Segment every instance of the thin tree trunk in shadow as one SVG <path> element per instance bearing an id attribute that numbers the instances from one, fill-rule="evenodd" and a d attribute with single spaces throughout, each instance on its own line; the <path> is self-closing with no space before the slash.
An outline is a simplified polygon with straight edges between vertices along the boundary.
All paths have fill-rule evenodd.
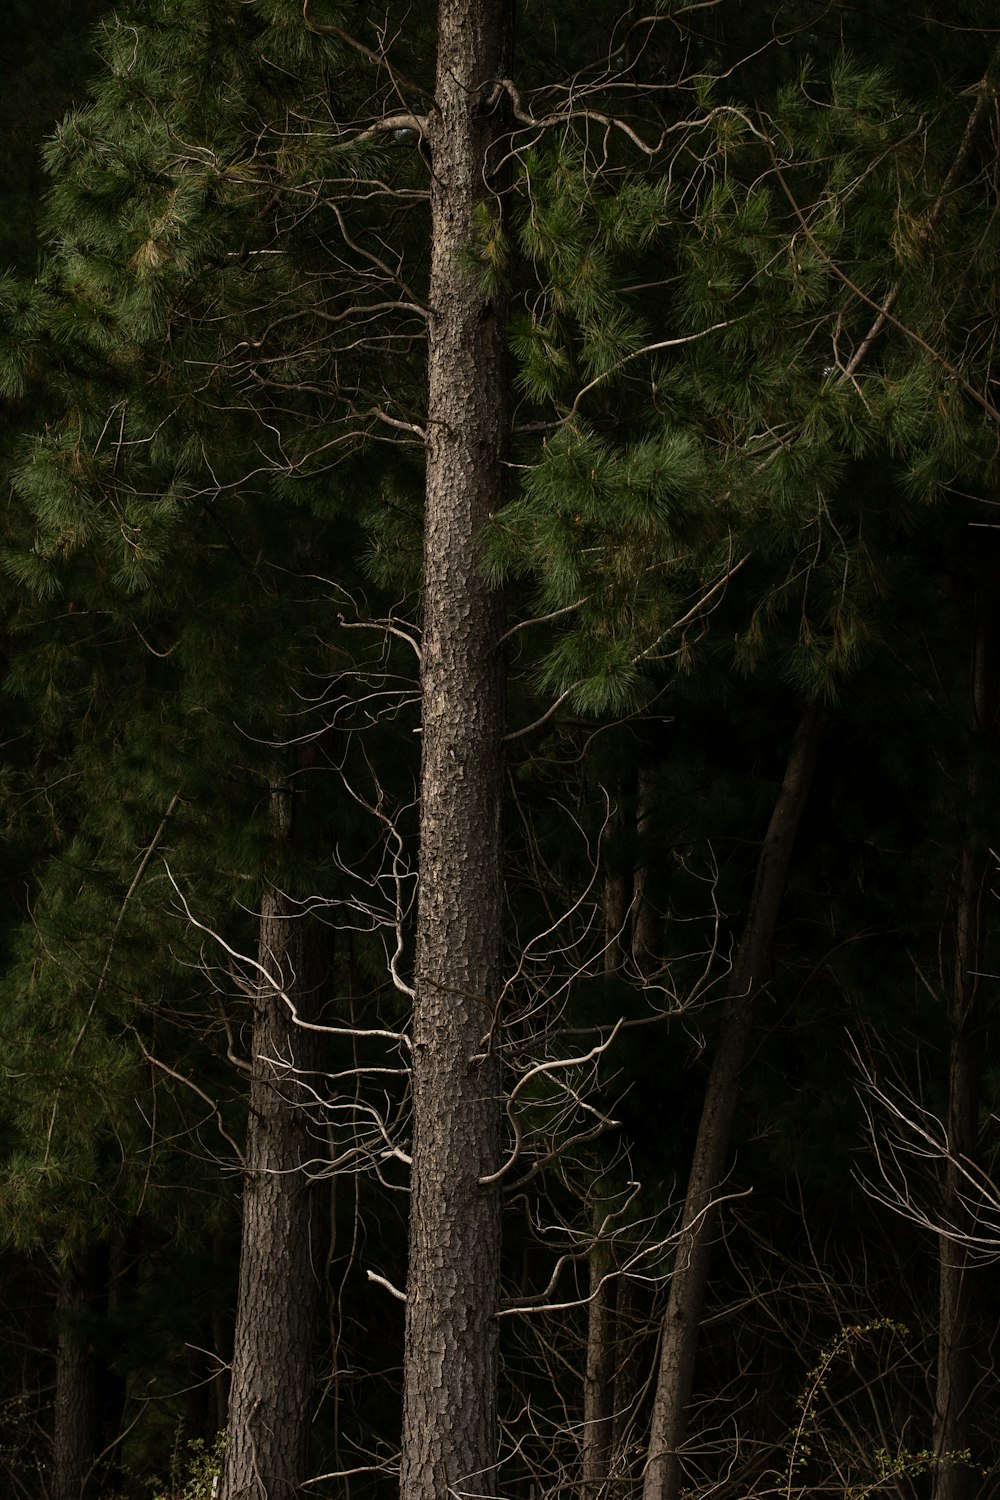
<path id="1" fill-rule="evenodd" d="M 612 1493 L 612 1462 L 624 1443 L 634 1415 L 633 1409 L 646 1375 L 633 1355 L 623 1369 L 619 1300 L 628 1300 L 628 1288 L 616 1275 L 613 1248 L 598 1239 L 590 1253 L 586 1356 L 583 1387 L 583 1419 L 580 1490 L 581 1500 L 601 1500 Z M 630 972 L 646 977 L 659 966 L 659 916 L 647 899 L 648 846 L 653 780 L 647 765 L 639 770 L 634 820 L 634 839 L 629 839 L 628 870 L 622 864 L 624 790 L 619 784 L 615 808 L 609 820 L 607 835 L 611 856 L 603 881 L 604 970 L 607 977 L 624 972 L 631 957 Z M 598 1236 L 604 1214 L 599 1201 L 594 1208 L 594 1229 Z"/>
<path id="2" fill-rule="evenodd" d="M 213 1411 L 214 1415 L 213 1435 L 225 1429 L 227 1421 L 232 1360 L 232 1320 L 217 1307 L 212 1312 L 210 1346 L 214 1361 L 212 1380 Z"/>
<path id="3" fill-rule="evenodd" d="M 998 690 L 998 613 L 985 603 L 985 589 L 980 590 L 972 676 L 973 728 L 968 793 L 970 828 L 962 854 L 955 914 L 955 967 L 950 1008 L 951 1034 L 947 1131 L 950 1157 L 944 1168 L 945 1221 L 972 1232 L 976 1227 L 963 1196 L 964 1181 L 959 1162 L 976 1160 L 979 1132 L 981 1029 L 979 976 L 983 966 L 982 902 L 988 866 L 975 827 L 982 791 L 981 754 L 995 740 L 1000 694 Z M 939 1319 L 934 1421 L 934 1500 L 971 1500 L 977 1480 L 973 1467 L 957 1455 L 970 1449 L 970 1408 L 975 1389 L 977 1333 L 970 1284 L 974 1274 L 967 1249 L 941 1236 L 939 1240 Z"/>
<path id="4" fill-rule="evenodd" d="M 605 1241 L 597 1240 L 589 1255 L 589 1301 L 587 1307 L 587 1339 L 583 1390 L 584 1398 L 582 1445 L 581 1500 L 599 1500 L 606 1495 L 612 1450 L 614 1381 L 617 1359 L 617 1331 L 616 1324 L 617 1282 L 613 1248 Z M 594 1207 L 595 1228 L 599 1232 L 604 1213 L 603 1205 L 599 1202 Z"/>
<path id="5" fill-rule="evenodd" d="M 648 764 L 643 764 L 639 768 L 636 811 L 636 856 L 633 880 L 632 909 L 633 922 L 632 941 L 632 955 L 638 974 L 647 979 L 658 970 L 661 962 L 660 945 L 660 917 L 648 898 L 648 879 L 654 784 Z"/>
<path id="6" fill-rule="evenodd" d="M 760 853 L 748 914 L 734 963 L 717 1046 L 708 1082 L 690 1172 L 667 1307 L 662 1326 L 660 1353 L 642 1500 L 677 1500 L 682 1480 L 680 1449 L 684 1441 L 710 1257 L 718 1215 L 717 1200 L 725 1178 L 741 1073 L 748 1054 L 757 997 L 764 983 L 799 824 L 811 787 L 827 721 L 826 709 L 817 700 L 806 709 L 793 741 L 783 780 Z"/>
<path id="7" fill-rule="evenodd" d="M 580 1500 L 597 1500 L 606 1493 L 613 1438 L 617 1280 L 613 1277 L 614 1257 L 610 1246 L 599 1238 L 604 1212 L 599 1200 L 592 1211 L 594 1233 L 599 1236 L 588 1257 L 589 1289 L 582 1412 Z M 604 944 L 604 971 L 609 977 L 622 971 L 630 941 L 631 917 L 628 882 L 619 864 L 607 869 L 603 882 Z M 613 847 L 621 833 L 621 809 L 612 814 L 608 830 Z"/>
<path id="8" fill-rule="evenodd" d="M 98 1253 L 92 1249 L 68 1257 L 61 1268 L 57 1302 L 58 1330 L 51 1500 L 83 1500 L 92 1490 L 91 1477 L 97 1454 L 99 1413 L 97 1365 L 87 1321 L 93 1314 L 96 1290 Z"/>
<path id="9" fill-rule="evenodd" d="M 124 1381 L 111 1367 L 107 1353 L 109 1316 L 114 1314 L 124 1272 L 121 1236 L 114 1231 L 112 1242 L 94 1243 L 68 1257 L 61 1267 L 57 1300 L 58 1330 L 51 1500 L 87 1500 L 98 1492 L 116 1491 L 121 1481 L 120 1446 L 126 1396 Z"/>
<path id="10" fill-rule="evenodd" d="M 258 963 L 285 993 L 261 978 L 254 1000 L 251 1091 L 246 1147 L 240 1272 L 228 1421 L 228 1441 L 217 1500 L 290 1500 L 307 1475 L 313 1340 L 320 1320 L 322 1289 L 313 1252 L 320 1201 L 306 1165 L 318 1152 L 309 1130 L 309 1116 L 323 1063 L 323 1035 L 295 1024 L 288 998 L 304 1021 L 316 1020 L 324 977 L 322 930 L 276 889 L 266 891 L 260 916 Z M 272 803 L 280 835 L 288 837 L 287 793 L 275 788 Z"/>
<path id="11" fill-rule="evenodd" d="M 624 964 L 625 953 L 624 942 L 629 919 L 628 893 L 624 876 L 620 870 L 610 870 L 604 877 L 603 903 L 605 922 L 605 939 L 604 966 L 607 976 L 620 972 Z"/>
<path id="12" fill-rule="evenodd" d="M 637 1494 L 637 1460 L 642 1451 L 642 1439 L 646 1430 L 645 1406 L 650 1382 L 649 1346 L 656 1343 L 650 1338 L 650 1319 L 647 1314 L 648 1287 L 637 1284 L 628 1274 L 618 1277 L 616 1292 L 617 1353 L 613 1387 L 612 1462 L 615 1466 L 615 1488 L 608 1492 L 618 1497 Z"/>
<path id="13" fill-rule="evenodd" d="M 599 1238 L 604 1209 L 598 1200 L 593 1208 L 594 1230 L 598 1237 L 589 1255 L 589 1298 L 587 1306 L 587 1335 L 583 1389 L 583 1426 L 581 1442 L 580 1500 L 600 1500 L 609 1493 L 610 1466 L 615 1445 L 616 1378 L 618 1371 L 618 1285 L 613 1248 Z M 646 900 L 646 868 L 642 840 L 647 815 L 651 780 L 646 769 L 640 771 L 636 816 L 636 854 L 630 881 L 618 861 L 607 869 L 603 883 L 604 939 L 604 972 L 609 976 L 623 972 L 629 951 L 639 973 L 646 972 L 659 922 Z M 618 788 L 619 805 L 608 824 L 609 841 L 615 854 L 622 834 L 621 802 L 624 793 Z"/>

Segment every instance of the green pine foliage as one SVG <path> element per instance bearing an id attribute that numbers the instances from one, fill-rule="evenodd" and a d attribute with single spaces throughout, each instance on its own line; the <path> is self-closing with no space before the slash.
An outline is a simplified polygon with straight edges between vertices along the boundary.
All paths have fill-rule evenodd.
<path id="1" fill-rule="evenodd" d="M 63 122 L 48 148 L 47 262 L 35 286 L 4 283 L 4 382 L 48 418 L 22 441 L 2 548 L 8 646 L 3 701 L 29 748 L 6 769 L 5 828 L 24 863 L 3 981 L 5 1175 L 0 1200 L 4 1242 L 58 1260 L 141 1232 L 169 1263 L 221 1235 L 230 1279 L 245 1083 L 227 1059 L 244 1051 L 244 974 L 186 917 L 181 901 L 238 952 L 255 955 L 261 891 L 273 881 L 295 898 L 335 902 L 346 894 L 339 868 L 372 841 L 369 820 L 342 791 L 336 768 L 355 751 L 333 733 L 324 749 L 325 696 L 335 704 L 367 646 L 336 630 L 331 602 L 355 587 L 362 512 L 386 465 L 369 447 L 371 392 L 388 357 L 379 332 L 355 355 L 357 329 L 386 294 L 371 285 L 364 250 L 348 248 L 370 231 L 364 207 L 341 237 L 337 211 L 319 190 L 336 147 L 331 104 L 352 87 L 337 48 L 305 31 L 299 6 L 166 5 L 131 19 L 109 22 L 98 43 L 105 67 L 88 104 Z M 120 1357 L 140 1390 L 153 1380 L 171 1418 L 140 1402 L 129 1451 L 148 1474 L 182 1404 L 168 1363 L 206 1341 L 198 1307 L 177 1301 L 173 1328 L 144 1273 L 135 1308 L 156 1334 Z M 277 762 L 307 809 L 292 855 L 272 838 L 268 801 Z M 385 990 L 382 945 L 360 934 L 341 961 L 341 985 Z M 374 147 L 340 154 L 345 188 L 386 168 L 404 189 L 413 166 Z M 407 356 L 396 362 L 395 399 L 412 414 Z M 420 311 L 401 311 L 399 339 L 411 342 Z M 342 237 L 345 259 L 331 266 L 329 243 Z M 412 738 L 395 778 L 412 775 Z"/>
<path id="2" fill-rule="evenodd" d="M 526 462 L 521 496 L 495 524 L 492 557 L 497 575 L 536 579 L 530 607 L 540 615 L 578 603 L 539 667 L 539 683 L 558 692 L 594 676 L 573 700 L 592 711 L 639 701 L 644 662 L 660 662 L 671 625 L 739 559 L 750 556 L 758 593 L 736 634 L 736 665 L 749 671 L 764 648 L 782 653 L 788 678 L 803 695 L 833 694 L 864 657 L 890 580 L 892 557 L 880 554 L 864 518 L 892 487 L 896 525 L 909 526 L 909 506 L 964 487 L 989 488 L 996 460 L 988 410 L 990 374 L 971 328 L 992 292 L 994 214 L 963 179 L 964 207 L 940 195 L 976 99 L 927 114 L 880 70 L 841 57 L 824 80 L 807 69 L 752 126 L 718 136 L 721 122 L 738 116 L 713 93 L 700 101 L 705 112 L 662 177 L 601 187 L 614 172 L 578 150 L 524 158 L 520 239 L 543 285 L 512 329 L 521 388 L 552 424 L 542 455 Z M 612 260 L 619 243 L 642 290 L 631 292 Z M 607 580 L 614 576 L 617 596 L 639 606 L 616 615 Z M 975 247 L 958 272 L 956 231 Z M 684 224 L 671 223 L 670 199 L 685 201 Z M 652 505 L 647 473 L 663 494 Z M 631 496 L 645 497 L 642 521 Z"/>

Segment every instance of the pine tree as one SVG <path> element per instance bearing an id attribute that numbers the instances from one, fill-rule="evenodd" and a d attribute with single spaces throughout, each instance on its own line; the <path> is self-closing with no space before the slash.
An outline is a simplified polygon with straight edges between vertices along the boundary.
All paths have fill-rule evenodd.
<path id="1" fill-rule="evenodd" d="M 497 1412 L 496 1329 L 500 1269 L 499 1164 L 500 1071 L 488 1024 L 501 984 L 502 603 L 483 580 L 481 535 L 488 518 L 503 505 L 507 416 L 503 300 L 477 286 L 464 262 L 482 213 L 497 193 L 505 124 L 500 81 L 508 73 L 510 15 L 505 0 L 484 0 L 466 8 L 444 0 L 438 15 L 435 108 L 426 125 L 432 167 L 428 351 L 427 460 L 424 523 L 420 873 L 412 1042 L 414 1108 L 401 1485 L 404 1500 L 496 1493 Z"/>
<path id="2" fill-rule="evenodd" d="M 538 579 L 537 613 L 570 620 L 542 665 L 542 680 L 584 711 L 642 702 L 657 680 L 644 665 L 671 656 L 689 665 L 688 635 L 712 635 L 708 607 L 725 578 L 749 615 L 736 629 L 739 666 L 759 670 L 769 651 L 781 651 L 786 681 L 803 696 L 838 694 L 872 649 L 896 559 L 876 554 L 860 460 L 879 463 L 881 482 L 912 492 L 943 480 L 945 465 L 988 465 L 981 412 L 990 405 L 987 369 L 952 349 L 934 298 L 950 295 L 940 260 L 957 220 L 948 212 L 959 183 L 973 192 L 976 127 L 993 92 L 987 69 L 962 120 L 947 102 L 934 118 L 935 154 L 924 176 L 911 175 L 907 149 L 919 106 L 894 94 L 884 77 L 841 60 L 831 70 L 828 99 L 816 111 L 793 84 L 769 114 L 748 115 L 739 80 L 724 92 L 703 81 L 705 113 L 684 144 L 705 175 L 691 229 L 667 237 L 652 219 L 647 230 L 677 272 L 670 304 L 675 337 L 644 336 L 588 384 L 575 363 L 588 355 L 587 303 L 567 293 L 581 278 L 567 269 L 566 229 L 526 246 L 550 272 L 550 306 L 563 315 L 525 330 L 519 346 L 525 388 L 538 400 L 565 391 L 563 415 L 542 462 L 531 467 L 524 494 L 494 528 L 497 566 Z M 649 1457 L 646 1494 L 675 1493 L 681 1478 L 677 1459 L 700 1319 L 700 1293 L 680 1320 L 675 1313 L 699 1259 L 679 1252 L 667 1317 L 671 1331 L 685 1325 L 683 1360 L 665 1344 L 667 1375 L 657 1406 L 657 1432 L 669 1405 L 672 1436 Z M 564 155 L 534 201 L 548 211 L 558 189 L 570 222 L 588 224 L 595 172 L 575 178 Z M 611 383 L 633 391 L 625 409 L 633 424 L 644 393 L 646 427 L 666 429 L 651 472 L 649 438 L 637 442 L 611 402 L 599 398 Z M 693 1172 L 686 1218 L 710 1235 L 711 1216 L 703 1212 L 724 1177 L 721 1156 L 699 1188 Z M 908 249 L 895 234 L 888 204 L 911 195 Z M 942 371 L 965 392 L 959 404 L 942 396 Z M 933 280 L 924 274 L 924 251 L 932 242 L 938 254 Z M 733 1101 L 740 1060 L 719 1095 Z M 695 509 L 699 493 L 720 496 L 714 506 Z M 688 505 L 670 509 L 672 480 Z M 816 359 L 817 338 L 831 350 L 827 365 Z M 816 546 L 807 557 L 801 539 L 811 530 Z M 721 1075 L 728 1044 L 721 1039 L 716 1071 Z M 633 528 L 643 547 L 621 546 Z M 755 164 L 737 187 L 740 162 Z M 585 396 L 596 411 L 584 427 Z M 724 176 L 704 164 L 724 160 Z M 710 1090 L 704 1119 L 715 1119 Z"/>
<path id="3" fill-rule="evenodd" d="M 167 1020 L 182 968 L 197 972 L 201 936 L 177 919 L 177 893 L 162 860 L 206 926 L 252 953 L 258 940 L 241 911 L 273 903 L 269 885 L 310 896 L 317 840 L 297 840 L 298 864 L 290 880 L 272 868 L 268 807 L 272 742 L 295 737 L 307 674 L 326 676 L 337 659 L 317 632 L 326 604 L 312 577 L 343 544 L 349 516 L 334 541 L 327 517 L 345 514 L 327 481 L 294 483 L 324 422 L 320 404 L 301 382 L 314 356 L 291 328 L 282 354 L 269 347 L 248 395 L 226 360 L 229 342 L 249 333 L 244 314 L 266 330 L 293 289 L 296 321 L 319 316 L 304 238 L 286 234 L 278 266 L 269 249 L 280 224 L 245 217 L 233 204 L 270 198 L 285 137 L 269 136 L 256 162 L 262 107 L 284 120 L 290 102 L 260 84 L 272 75 L 271 40 L 318 59 L 298 15 L 275 29 L 237 10 L 238 29 L 218 10 L 168 8 L 143 20 L 141 47 L 129 22 L 111 23 L 102 37 L 108 68 L 87 109 L 67 120 L 48 153 L 54 184 L 49 213 L 50 257 L 42 284 L 28 295 L 11 287 L 9 310 L 20 335 L 6 368 L 10 385 L 42 379 L 57 418 L 24 455 L 16 482 L 29 522 L 10 542 L 6 568 L 23 594 L 16 624 L 26 633 L 7 684 L 51 737 L 39 768 L 56 786 L 72 775 L 74 798 L 57 797 L 56 866 L 32 874 L 42 892 L 41 957 L 30 935 L 25 947 L 62 995 L 53 1026 L 64 1058 L 45 1075 L 29 1071 L 58 1128 L 66 1191 L 55 1218 L 77 1213 L 84 1249 L 102 1230 L 90 1183 L 148 1166 L 138 1140 L 95 1170 L 77 1159 L 162 1113 L 154 1099 L 174 1082 L 184 1099 L 187 1071 L 176 1051 L 186 1027 L 198 1027 L 215 1050 L 200 995 L 175 1033 Z M 312 1284 L 309 1270 L 278 1297 L 243 1298 L 230 1472 L 287 1393 L 299 1426 L 266 1482 L 298 1484 L 305 1459 L 313 1370 L 294 1339 L 286 1361 L 244 1358 L 251 1329 L 273 1351 L 287 1307 L 313 1325 L 300 1293 Z M 248 1181 L 245 1268 L 259 1255 L 263 1216 L 251 1212 L 265 1187 L 284 1202 L 288 1247 L 309 1243 L 309 1196 L 295 1172 L 268 1169 Z M 92 907 L 86 948 L 47 905 L 72 840 L 79 881 L 74 916 Z M 273 999 L 250 1066 L 265 1069 L 285 1003 Z M 252 1111 L 248 1156 L 267 1157 L 261 1133 L 281 1134 L 281 1120 Z M 160 816 L 163 822 L 129 884 L 137 824 Z M 260 1079 L 260 1088 L 299 1137 L 299 1103 Z M 40 1149 L 21 1078 L 16 1106 L 29 1160 Z M 195 85 L 225 61 L 231 88 L 223 98 Z M 204 1075 L 189 1102 L 231 1095 L 232 1085 Z M 311 76 L 294 84 L 329 96 L 328 63 L 320 56 Z M 293 200 L 307 164 L 281 159 L 279 174 Z M 81 1129 L 66 1109 L 71 1086 L 80 1106 L 100 1098 Z M 317 833 L 333 778 L 308 800 Z M 160 925 L 160 947 L 143 955 L 141 941 Z M 218 1113 L 226 1150 L 239 1127 Z M 38 1203 L 18 1208 L 39 1236 Z M 287 405 L 288 433 L 267 418 Z M 107 1088 L 114 1056 L 123 1088 Z M 77 987 L 64 984 L 68 963 L 80 971 Z M 177 136 L 191 143 L 191 155 L 174 153 Z M 125 902 L 114 917 L 116 874 Z M 183 1131 L 198 1128 L 182 1107 Z M 166 919 L 173 953 L 161 943 Z"/>

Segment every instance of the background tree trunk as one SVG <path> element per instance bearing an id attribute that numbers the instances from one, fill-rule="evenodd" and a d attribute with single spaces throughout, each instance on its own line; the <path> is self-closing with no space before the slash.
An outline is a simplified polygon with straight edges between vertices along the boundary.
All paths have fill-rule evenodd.
<path id="1" fill-rule="evenodd" d="M 660 916 L 648 898 L 648 875 L 653 814 L 654 779 L 648 762 L 643 762 L 639 767 L 636 808 L 636 852 L 633 882 L 632 909 L 633 918 L 632 951 L 635 966 L 640 975 L 647 978 L 656 972 L 661 963 L 660 944 Z"/>
<path id="2" fill-rule="evenodd" d="M 614 1252 L 608 1242 L 597 1240 L 589 1255 L 589 1301 L 587 1305 L 587 1340 L 584 1382 L 584 1404 L 582 1450 L 581 1500 L 599 1500 L 607 1494 L 612 1448 L 615 1380 L 618 1353 L 616 1320 L 617 1286 Z M 604 1215 L 603 1205 L 598 1201 L 594 1211 L 595 1227 L 599 1231 Z"/>
<path id="3" fill-rule="evenodd" d="M 756 1000 L 769 966 L 771 948 L 799 824 L 810 791 L 826 723 L 825 708 L 817 701 L 806 710 L 794 738 L 783 781 L 761 850 L 747 919 L 734 963 L 716 1051 L 708 1081 L 690 1173 L 662 1335 L 642 1500 L 677 1500 L 682 1478 L 679 1450 L 684 1440 L 711 1249 L 718 1214 L 714 1204 L 724 1179 L 741 1073 L 748 1053 Z"/>
<path id="4" fill-rule="evenodd" d="M 494 1494 L 497 1445 L 496 1336 L 500 1246 L 499 1189 L 479 1182 L 498 1169 L 501 1078 L 491 1033 L 500 978 L 503 672 L 501 663 L 502 601 L 482 580 L 479 536 L 488 518 L 502 503 L 507 417 L 503 308 L 478 291 L 461 264 L 475 237 L 475 209 L 487 195 L 491 145 L 503 123 L 491 95 L 495 80 L 504 76 L 507 41 L 505 0 L 442 1 L 439 13 L 436 108 L 430 118 L 432 231 L 424 573 L 420 886 L 412 1037 L 414 1130 L 405 1347 L 401 1493 L 404 1500 Z"/>
<path id="5" fill-rule="evenodd" d="M 949 1156 L 944 1169 L 944 1220 L 959 1229 L 976 1230 L 963 1190 L 967 1186 L 958 1162 L 975 1162 L 978 1152 L 981 1054 L 983 1043 L 979 996 L 984 951 L 981 907 L 987 870 L 986 852 L 979 828 L 983 777 L 979 759 L 995 742 L 998 707 L 998 618 L 992 599 L 997 580 L 992 576 L 978 592 L 972 679 L 973 717 L 967 809 L 970 824 L 961 858 L 955 914 L 955 965 L 950 1007 L 951 1034 L 947 1121 Z M 977 1325 L 970 1284 L 975 1274 L 966 1248 L 940 1235 L 938 1350 L 934 1421 L 934 1500 L 969 1500 L 977 1482 L 974 1468 L 955 1456 L 971 1448 L 970 1410 L 976 1382 Z"/>
<path id="6" fill-rule="evenodd" d="M 314 1256 L 314 1198 L 320 1201 L 305 1166 L 317 1151 L 307 1128 L 311 1086 L 315 1086 L 323 1065 L 322 1035 L 296 1025 L 286 1001 L 268 984 L 261 982 L 254 1003 L 251 1092 L 246 1151 L 240 1272 L 228 1423 L 228 1439 L 218 1500 L 289 1500 L 306 1475 L 313 1368 L 313 1340 L 322 1315 L 322 1290 L 316 1268 L 323 1258 Z M 259 963 L 285 990 L 304 1019 L 316 1019 L 324 973 L 318 930 L 279 890 L 270 889 L 263 899 L 259 931 Z M 287 836 L 287 818 L 282 808 L 278 815 Z M 275 801 L 283 804 L 286 794 L 275 792 Z"/>
<path id="7" fill-rule="evenodd" d="M 93 1248 L 68 1258 L 61 1268 L 57 1302 L 58 1330 L 51 1500 L 81 1500 L 92 1492 L 91 1478 L 97 1454 L 99 1419 L 98 1368 L 87 1323 L 93 1316 L 98 1286 L 99 1253 Z"/>

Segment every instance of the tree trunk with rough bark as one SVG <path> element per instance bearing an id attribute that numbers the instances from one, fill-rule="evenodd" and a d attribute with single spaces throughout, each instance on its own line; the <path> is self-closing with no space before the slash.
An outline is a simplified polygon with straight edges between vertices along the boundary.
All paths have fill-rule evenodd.
<path id="1" fill-rule="evenodd" d="M 479 538 L 489 515 L 502 504 L 507 419 L 504 308 L 477 288 L 463 264 L 475 236 L 476 206 L 490 199 L 491 147 L 503 129 L 493 87 L 506 74 L 507 8 L 504 0 L 442 0 L 439 10 L 436 105 L 429 118 L 432 224 L 425 520 L 420 877 L 412 1048 L 414 1129 L 405 1344 L 401 1490 L 402 1500 L 430 1500 L 496 1493 L 496 1337 L 500 1244 L 499 1188 L 489 1178 L 498 1168 L 501 1081 L 491 1034 L 500 978 L 503 673 L 501 660 L 502 600 L 483 581 Z"/>
<path id="2" fill-rule="evenodd" d="M 287 1000 L 262 978 L 255 993 L 250 1104 L 246 1146 L 240 1272 L 228 1421 L 228 1441 L 217 1500 L 290 1500 L 307 1475 L 313 1340 L 321 1316 L 320 1255 L 313 1254 L 321 1203 L 305 1167 L 317 1150 L 308 1128 L 309 1110 L 323 1065 L 322 1035 L 296 1024 Z M 315 1021 L 325 975 L 318 929 L 274 888 L 265 894 L 260 915 L 258 964 L 281 986 L 303 1020 Z M 276 790 L 273 799 L 281 832 L 287 835 L 286 795 Z"/>
<path id="3" fill-rule="evenodd" d="M 86 1322 L 93 1314 L 96 1290 L 97 1252 L 89 1251 L 68 1259 L 61 1268 L 57 1304 L 58 1330 L 51 1500 L 83 1500 L 92 1490 L 91 1479 L 97 1454 L 99 1427 L 98 1370 Z"/>
<path id="4" fill-rule="evenodd" d="M 660 1353 L 642 1500 L 677 1500 L 682 1482 L 680 1450 L 684 1441 L 711 1250 L 718 1216 L 716 1201 L 723 1187 L 737 1102 L 740 1076 L 748 1054 L 756 1001 L 769 967 L 772 944 L 800 820 L 809 795 L 826 725 L 826 709 L 817 701 L 806 709 L 793 741 L 784 776 L 761 851 L 744 932 L 736 954 L 714 1059 L 706 1090 L 689 1179 L 661 1339 Z"/>
<path id="5" fill-rule="evenodd" d="M 125 1402 L 125 1383 L 110 1366 L 107 1351 L 107 1324 L 126 1274 L 120 1233 L 112 1231 L 112 1241 L 93 1244 L 75 1253 L 61 1266 L 57 1302 L 58 1330 L 51 1500 L 81 1500 L 118 1489 L 121 1479 L 119 1439 L 121 1435 Z"/>

